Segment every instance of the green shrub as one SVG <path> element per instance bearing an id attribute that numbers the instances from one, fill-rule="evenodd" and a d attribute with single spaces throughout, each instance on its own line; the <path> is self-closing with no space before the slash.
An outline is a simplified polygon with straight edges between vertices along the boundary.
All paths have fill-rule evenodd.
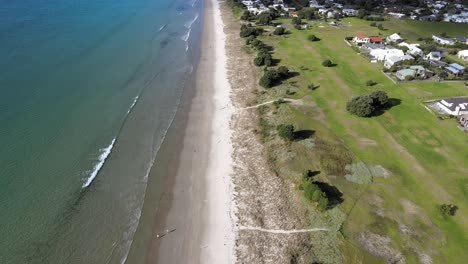
<path id="1" fill-rule="evenodd" d="M 302 23 L 301 19 L 297 17 L 293 17 L 292 20 L 292 24 L 297 26 L 298 25 L 300 26 Z"/>
<path id="2" fill-rule="evenodd" d="M 282 27 L 277 27 L 273 32 L 274 35 L 283 35 L 285 33 L 285 29 Z"/>
<path id="3" fill-rule="evenodd" d="M 295 126 L 291 125 L 282 124 L 277 126 L 277 130 L 279 137 L 286 141 L 290 141 L 294 140 L 294 127 Z"/>
<path id="4" fill-rule="evenodd" d="M 439 210 L 442 215 L 442 216 L 446 217 L 447 216 L 453 216 L 455 215 L 458 208 L 456 205 L 450 204 L 443 204 L 439 206 Z"/>
<path id="5" fill-rule="evenodd" d="M 332 64 L 331 60 L 327 60 L 329 59 L 325 60 L 322 62 L 322 65 L 326 67 L 330 67 L 333 66 L 333 62 Z"/>
<path id="6" fill-rule="evenodd" d="M 281 76 L 279 77 L 285 78 L 289 76 L 289 70 L 288 68 L 284 66 L 280 66 L 279 68 L 278 66 L 277 73 Z"/>
<path id="7" fill-rule="evenodd" d="M 364 96 L 357 96 L 348 101 L 346 105 L 346 109 L 349 113 L 362 117 L 366 117 L 371 116 L 375 109 L 372 98 L 371 97 L 367 95 L 362 95 Z"/>
<path id="8" fill-rule="evenodd" d="M 317 207 L 320 211 L 322 211 L 326 210 L 329 202 L 324 192 L 310 179 L 304 178 L 299 186 L 299 190 L 303 191 L 304 197 L 308 200 L 316 203 Z"/>
<path id="9" fill-rule="evenodd" d="M 370 94 L 370 98 L 373 100 L 373 105 L 377 108 L 383 107 L 384 106 L 388 103 L 389 99 L 389 98 L 386 92 L 382 91 L 375 91 Z"/>
<path id="10" fill-rule="evenodd" d="M 374 81 L 370 80 L 369 79 L 366 83 L 367 86 L 374 86 L 376 83 Z"/>
<path id="11" fill-rule="evenodd" d="M 308 36 L 308 40 L 313 42 L 321 40 L 313 34 L 312 34 Z"/>

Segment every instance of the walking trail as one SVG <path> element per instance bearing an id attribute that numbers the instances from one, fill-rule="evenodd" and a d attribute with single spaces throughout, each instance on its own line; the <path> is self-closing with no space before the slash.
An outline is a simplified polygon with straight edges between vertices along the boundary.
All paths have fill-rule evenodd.
<path id="1" fill-rule="evenodd" d="M 241 108 L 238 109 L 240 110 L 244 110 L 248 109 L 257 108 L 261 106 L 273 103 L 279 100 L 278 98 L 277 100 L 273 100 L 269 101 L 259 104 L 252 106 Z M 285 102 L 289 102 L 299 104 L 303 103 L 302 102 L 301 100 L 289 99 L 285 98 L 287 99 L 281 99 Z"/>
<path id="2" fill-rule="evenodd" d="M 266 229 L 258 227 L 240 226 L 242 227 L 238 227 L 238 229 L 239 231 L 244 230 L 252 230 L 270 233 L 283 234 L 306 233 L 309 232 L 330 231 L 330 229 L 326 228 L 320 228 L 300 229 L 285 230 L 277 229 Z"/>

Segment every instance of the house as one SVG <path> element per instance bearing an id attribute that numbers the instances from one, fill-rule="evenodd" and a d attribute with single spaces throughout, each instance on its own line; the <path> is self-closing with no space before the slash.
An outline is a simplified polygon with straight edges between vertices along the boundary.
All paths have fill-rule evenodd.
<path id="1" fill-rule="evenodd" d="M 421 65 L 412 65 L 408 68 L 414 70 L 415 70 L 417 78 L 418 77 L 422 77 L 427 78 L 427 77 L 431 77 L 435 74 L 433 72 L 425 68 Z"/>
<path id="2" fill-rule="evenodd" d="M 384 67 L 389 68 L 390 68 L 395 65 L 399 65 L 405 61 L 410 60 L 414 60 L 414 58 L 413 57 L 409 55 L 405 55 L 401 56 L 391 55 L 393 56 L 388 56 L 385 58 Z"/>
<path id="3" fill-rule="evenodd" d="M 414 78 L 416 75 L 416 71 L 412 69 L 404 69 L 397 71 L 395 74 L 398 79 L 403 80 L 407 80 L 407 78 Z"/>
<path id="4" fill-rule="evenodd" d="M 437 51 L 432 51 L 428 53 L 425 57 L 426 60 L 440 61 L 442 57 L 441 52 Z"/>
<path id="5" fill-rule="evenodd" d="M 437 43 L 443 45 L 454 45 L 455 43 L 455 41 L 451 39 L 439 36 L 433 35 L 432 38 L 436 44 Z"/>
<path id="6" fill-rule="evenodd" d="M 403 41 L 403 38 L 399 35 L 396 33 L 393 34 L 388 36 L 387 35 L 386 41 L 389 42 L 399 43 Z"/>
<path id="7" fill-rule="evenodd" d="M 392 16 L 392 17 L 400 19 L 406 16 L 406 15 L 402 13 L 390 12 L 388 13 L 387 14 L 387 15 Z"/>
<path id="8" fill-rule="evenodd" d="M 437 106 L 441 108 L 446 114 L 457 116 L 466 115 L 468 114 L 468 98 L 464 97 L 460 97 L 456 98 L 450 98 L 441 100 L 437 102 Z"/>
<path id="9" fill-rule="evenodd" d="M 464 73 L 465 69 L 465 67 L 456 63 L 452 63 L 445 67 L 445 68 L 449 74 L 453 75 L 458 76 Z"/>
<path id="10" fill-rule="evenodd" d="M 357 16 L 358 12 L 357 10 L 350 8 L 344 8 L 343 10 L 342 8 L 342 12 L 345 16 L 352 17 Z"/>
<path id="11" fill-rule="evenodd" d="M 382 37 L 377 36 L 373 36 L 369 38 L 369 41 L 370 43 L 379 44 L 383 43 L 383 41 Z"/>
<path id="12" fill-rule="evenodd" d="M 460 59 L 467 60 L 468 60 L 468 50 L 462 50 L 458 52 L 457 55 Z"/>
<path id="13" fill-rule="evenodd" d="M 386 46 L 383 44 L 366 43 L 362 44 L 360 48 L 363 50 L 368 51 L 375 49 L 385 49 Z"/>
<path id="14" fill-rule="evenodd" d="M 363 34 L 357 34 L 353 39 L 352 41 L 357 45 L 361 45 L 365 43 L 369 43 L 370 38 Z"/>
<path id="15" fill-rule="evenodd" d="M 408 48 L 407 54 L 408 54 L 414 57 L 417 56 L 423 57 L 424 55 L 423 51 L 419 48 L 419 44 L 409 44 L 405 42 L 402 42 L 397 46 L 406 47 Z"/>
<path id="16" fill-rule="evenodd" d="M 399 57 L 403 57 L 404 55 L 403 51 L 392 47 L 387 47 L 383 49 L 377 48 L 379 49 L 374 49 L 370 50 L 370 55 L 378 61 L 383 61 L 387 58 L 386 57 L 396 56 Z"/>
<path id="17" fill-rule="evenodd" d="M 467 37 L 459 36 L 460 37 L 456 37 L 455 40 L 457 43 L 467 44 L 468 46 L 468 39 Z"/>
<path id="18" fill-rule="evenodd" d="M 460 126 L 463 128 L 468 129 L 468 115 L 461 115 L 459 121 Z"/>

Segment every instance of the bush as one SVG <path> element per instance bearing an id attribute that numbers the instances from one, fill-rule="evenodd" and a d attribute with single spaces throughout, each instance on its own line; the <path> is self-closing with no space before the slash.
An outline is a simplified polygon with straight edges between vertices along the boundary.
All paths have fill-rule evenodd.
<path id="1" fill-rule="evenodd" d="M 297 30 L 301 30 L 302 29 L 300 25 L 296 25 L 293 27 Z"/>
<path id="2" fill-rule="evenodd" d="M 283 35 L 285 33 L 285 29 L 282 27 L 277 27 L 273 32 L 274 35 Z"/>
<path id="3" fill-rule="evenodd" d="M 442 216 L 446 217 L 447 216 L 453 216 L 455 215 L 458 208 L 456 205 L 450 204 L 443 204 L 439 206 L 439 210 L 442 215 Z"/>
<path id="4" fill-rule="evenodd" d="M 265 88 L 270 88 L 274 83 L 276 81 L 279 79 L 279 74 L 274 70 L 267 70 L 263 73 L 265 74 L 260 78 L 259 82 L 259 86 L 260 85 Z"/>
<path id="5" fill-rule="evenodd" d="M 382 24 L 379 24 L 378 27 L 379 30 L 384 30 L 384 28 Z"/>
<path id="6" fill-rule="evenodd" d="M 252 44 L 252 42 L 256 39 L 255 36 L 249 36 L 246 40 L 246 45 L 248 45 Z"/>
<path id="7" fill-rule="evenodd" d="M 294 140 L 294 127 L 295 126 L 291 125 L 282 124 L 277 126 L 277 130 L 279 137 L 286 141 L 290 141 Z"/>
<path id="8" fill-rule="evenodd" d="M 292 20 L 292 24 L 295 25 L 301 25 L 302 23 L 301 19 L 297 17 L 293 17 Z"/>
<path id="9" fill-rule="evenodd" d="M 278 66 L 277 73 L 281 76 L 279 77 L 285 78 L 289 76 L 289 70 L 288 68 L 284 66 L 280 66 L 279 68 Z"/>
<path id="10" fill-rule="evenodd" d="M 250 25 L 242 25 L 241 28 L 240 33 L 240 37 L 244 38 L 252 36 L 257 36 L 263 33 L 263 29 L 261 28 L 254 27 L 249 24 Z"/>
<path id="11" fill-rule="evenodd" d="M 366 95 L 362 95 L 364 96 L 358 96 L 353 98 L 349 101 L 348 101 L 346 105 L 346 109 L 349 113 L 362 117 L 367 117 L 372 115 L 375 110 L 373 100 L 370 96 Z"/>
<path id="12" fill-rule="evenodd" d="M 331 60 L 324 60 L 322 63 L 322 65 L 326 67 L 330 67 L 333 66 L 333 62 L 332 64 Z"/>
<path id="13" fill-rule="evenodd" d="M 269 12 L 264 12 L 260 14 L 259 14 L 257 18 L 258 19 L 258 23 L 262 25 L 269 25 L 273 19 L 271 13 Z"/>
<path id="14" fill-rule="evenodd" d="M 414 77 L 410 75 L 406 76 L 405 79 L 406 81 L 410 81 L 414 80 Z"/>
<path id="15" fill-rule="evenodd" d="M 373 104 L 376 108 L 380 108 L 384 106 L 388 103 L 389 99 L 389 98 L 386 92 L 382 91 L 375 91 L 370 94 L 370 98 L 373 100 Z"/>
<path id="16" fill-rule="evenodd" d="M 264 65 L 264 58 L 260 57 L 258 57 L 254 58 L 254 62 L 253 60 L 255 66 L 260 66 Z"/>
<path id="17" fill-rule="evenodd" d="M 375 27 L 377 27 L 377 24 L 374 22 L 373 21 L 370 25 L 370 26 Z"/>
<path id="18" fill-rule="evenodd" d="M 312 34 L 308 36 L 308 40 L 313 42 L 321 40 L 313 34 Z"/>
<path id="19" fill-rule="evenodd" d="M 369 79 L 366 83 L 367 86 L 374 86 L 376 83 L 374 81 L 370 80 Z"/>
<path id="20" fill-rule="evenodd" d="M 303 179 L 301 185 L 300 183 L 299 189 L 303 191 L 305 198 L 317 204 L 317 208 L 321 211 L 322 211 L 326 210 L 329 202 L 327 197 L 325 193 L 310 179 Z"/>
<path id="21" fill-rule="evenodd" d="M 255 19 L 255 15 L 252 13 L 246 10 L 247 11 L 244 11 L 240 18 L 241 20 L 250 21 L 254 20 Z"/>

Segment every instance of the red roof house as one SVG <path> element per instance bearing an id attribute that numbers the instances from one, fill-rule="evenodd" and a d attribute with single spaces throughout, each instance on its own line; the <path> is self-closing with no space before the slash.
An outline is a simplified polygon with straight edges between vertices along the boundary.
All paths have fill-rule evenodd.
<path id="1" fill-rule="evenodd" d="M 369 38 L 369 42 L 372 43 L 379 44 L 383 43 L 383 41 L 382 37 L 377 36 L 373 36 Z"/>

